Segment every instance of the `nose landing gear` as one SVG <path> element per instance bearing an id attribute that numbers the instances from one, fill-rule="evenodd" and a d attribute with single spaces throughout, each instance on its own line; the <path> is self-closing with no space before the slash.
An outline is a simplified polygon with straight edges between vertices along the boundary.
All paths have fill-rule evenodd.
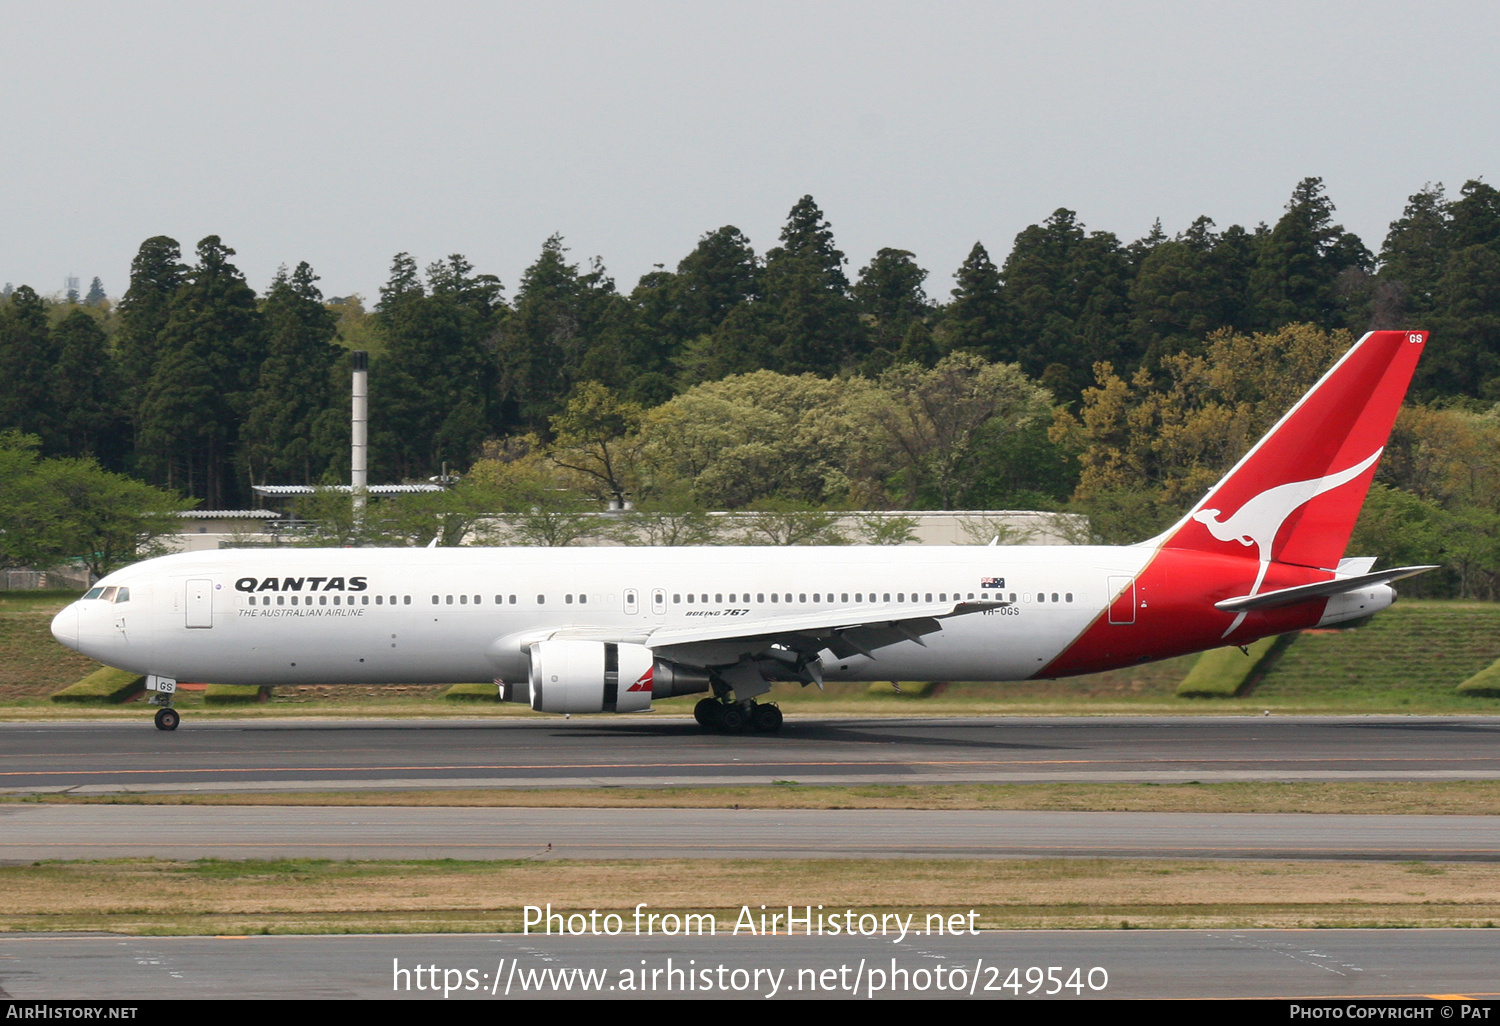
<path id="1" fill-rule="evenodd" d="M 159 730 L 172 731 L 178 727 L 181 717 L 173 707 L 162 707 L 155 713 L 155 725 Z"/>

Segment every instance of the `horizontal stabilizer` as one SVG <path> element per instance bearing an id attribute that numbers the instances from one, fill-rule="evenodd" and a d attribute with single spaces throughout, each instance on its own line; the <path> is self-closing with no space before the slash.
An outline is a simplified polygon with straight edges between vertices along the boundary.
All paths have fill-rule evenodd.
<path id="1" fill-rule="evenodd" d="M 1215 603 L 1215 608 L 1229 612 L 1241 612 L 1273 608 L 1359 590 L 1367 586 L 1389 584 L 1398 580 L 1418 575 L 1439 568 L 1435 565 L 1396 568 L 1350 577 L 1337 577 L 1328 581 L 1278 590 L 1256 595 L 1236 597 Z"/>

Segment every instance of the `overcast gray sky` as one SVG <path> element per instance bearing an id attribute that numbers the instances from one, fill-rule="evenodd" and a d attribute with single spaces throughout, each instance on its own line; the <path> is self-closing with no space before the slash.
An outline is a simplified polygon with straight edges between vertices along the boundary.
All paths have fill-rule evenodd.
<path id="1" fill-rule="evenodd" d="M 31 3 L 0 0 L 1 190 L 0 279 L 57 293 L 67 274 L 102 277 L 111 296 L 123 293 L 133 252 L 147 236 L 172 235 L 188 253 L 202 235 L 220 234 L 257 291 L 282 263 L 311 262 L 329 296 L 359 291 L 372 301 L 398 250 L 426 263 L 458 251 L 503 280 L 508 297 L 549 234 L 562 233 L 577 260 L 600 255 L 624 291 L 657 262 L 673 267 L 707 230 L 733 223 L 764 253 L 798 197 L 811 192 L 827 214 L 854 273 L 882 246 L 910 249 L 930 272 L 929 293 L 946 297 L 952 273 L 977 238 L 1000 260 L 1018 231 L 1062 205 L 1127 241 L 1146 233 L 1155 217 L 1173 234 L 1204 212 L 1221 225 L 1275 220 L 1299 178 L 1323 176 L 1342 222 L 1375 250 L 1409 195 L 1431 180 L 1456 191 L 1467 178 L 1500 180 L 1500 3 L 1236 3 L 694 2 Z"/>

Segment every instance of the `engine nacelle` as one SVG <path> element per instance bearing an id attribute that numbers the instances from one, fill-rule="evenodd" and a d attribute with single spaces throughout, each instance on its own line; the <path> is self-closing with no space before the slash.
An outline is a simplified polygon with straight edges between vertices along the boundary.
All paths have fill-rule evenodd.
<path id="1" fill-rule="evenodd" d="M 1342 593 L 1329 597 L 1324 613 L 1317 626 L 1321 628 L 1366 619 L 1391 605 L 1396 599 L 1396 589 L 1388 584 L 1377 584 L 1355 591 Z"/>
<path id="2" fill-rule="evenodd" d="M 632 712 L 649 710 L 653 694 L 654 656 L 647 647 L 639 645 L 563 639 L 543 641 L 530 646 L 529 700 L 533 710 L 552 713 Z"/>

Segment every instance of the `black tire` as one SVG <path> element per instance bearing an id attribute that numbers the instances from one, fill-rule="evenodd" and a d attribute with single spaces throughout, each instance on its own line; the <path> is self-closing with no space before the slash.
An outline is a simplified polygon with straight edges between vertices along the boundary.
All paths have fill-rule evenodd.
<path id="1" fill-rule="evenodd" d="M 718 725 L 719 729 L 725 733 L 738 733 L 744 730 L 747 724 L 747 717 L 744 711 L 737 705 L 722 705 Z"/>
<path id="2" fill-rule="evenodd" d="M 174 731 L 179 726 L 180 716 L 174 708 L 160 708 L 155 715 L 155 724 L 158 729 L 164 731 Z"/>
<path id="3" fill-rule="evenodd" d="M 757 704 L 754 708 L 752 715 L 752 724 L 756 731 L 766 733 L 775 733 L 781 728 L 783 721 L 783 715 L 777 706 L 773 704 Z"/>
<path id="4" fill-rule="evenodd" d="M 694 716 L 698 724 L 706 728 L 713 728 L 716 724 L 719 711 L 722 707 L 721 703 L 712 698 L 704 698 L 695 704 L 694 711 Z"/>

